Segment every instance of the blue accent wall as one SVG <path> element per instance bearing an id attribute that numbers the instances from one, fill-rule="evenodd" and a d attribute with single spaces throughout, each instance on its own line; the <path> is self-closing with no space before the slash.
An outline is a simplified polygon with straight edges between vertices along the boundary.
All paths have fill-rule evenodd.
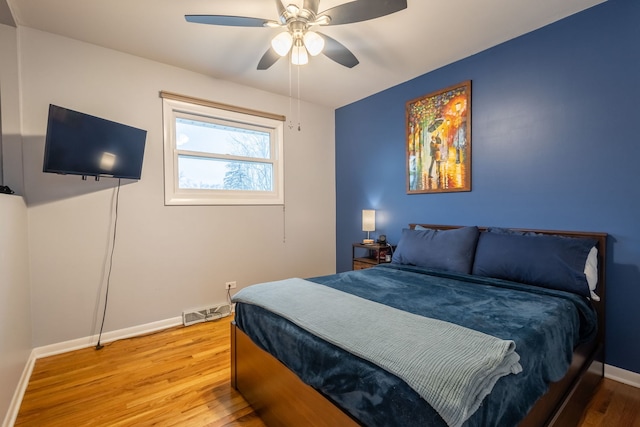
<path id="1" fill-rule="evenodd" d="M 351 243 L 365 238 L 361 228 L 361 209 L 377 209 L 375 236 L 385 233 L 391 243 L 397 242 L 402 228 L 411 222 L 594 231 L 609 232 L 607 267 L 607 363 L 640 374 L 640 24 L 640 2 L 633 0 L 611 0 L 535 31 L 336 110 L 337 264 L 338 272 L 351 269 Z M 407 101 L 467 80 L 472 80 L 472 192 L 406 195 L 405 106 Z"/>

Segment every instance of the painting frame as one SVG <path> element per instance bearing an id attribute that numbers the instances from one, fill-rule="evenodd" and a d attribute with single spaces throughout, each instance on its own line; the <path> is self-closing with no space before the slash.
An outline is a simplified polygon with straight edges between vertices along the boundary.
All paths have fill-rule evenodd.
<path id="1" fill-rule="evenodd" d="M 421 194 L 471 191 L 471 79 L 411 100 L 406 103 L 406 137 L 405 141 L 406 153 L 406 182 L 407 194 Z"/>

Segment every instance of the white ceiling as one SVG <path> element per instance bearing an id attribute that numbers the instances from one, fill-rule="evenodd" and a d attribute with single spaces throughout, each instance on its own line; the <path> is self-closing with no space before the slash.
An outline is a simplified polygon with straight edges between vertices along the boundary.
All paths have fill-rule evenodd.
<path id="1" fill-rule="evenodd" d="M 391 15 L 365 22 L 323 28 L 322 32 L 344 44 L 358 57 L 360 64 L 350 70 L 321 55 L 311 58 L 309 64 L 300 67 L 300 97 L 304 100 L 330 107 L 340 107 L 531 31 L 600 3 L 605 0 L 408 0 L 408 8 Z M 267 28 L 239 28 L 186 23 L 184 14 L 215 14 L 245 16 L 277 20 L 276 6 L 272 0 L 6 0 L 17 24 L 57 34 L 191 70 L 218 78 L 289 96 L 289 66 L 284 58 L 266 71 L 256 71 L 257 63 L 269 46 L 270 39 L 282 30 Z M 320 0 L 320 11 L 348 1 L 344 0 Z M 296 96 L 298 69 L 293 66 L 293 95 Z M 284 0 L 287 5 L 300 0 Z"/>

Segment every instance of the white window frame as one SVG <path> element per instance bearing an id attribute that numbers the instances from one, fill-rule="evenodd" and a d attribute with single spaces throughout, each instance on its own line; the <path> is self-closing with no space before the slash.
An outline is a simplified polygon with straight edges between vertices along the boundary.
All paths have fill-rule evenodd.
<path id="1" fill-rule="evenodd" d="M 161 93 L 163 100 L 164 155 L 165 205 L 284 205 L 284 166 L 283 162 L 284 148 L 283 134 L 284 130 L 283 120 L 251 114 L 251 110 L 238 109 L 234 111 L 214 106 L 223 104 L 201 105 L 205 103 L 196 103 L 170 98 Z M 234 127 L 253 130 L 257 128 L 270 134 L 271 150 L 271 159 L 260 159 L 261 163 L 270 163 L 273 167 L 273 191 L 220 190 L 210 189 L 185 189 L 179 187 L 178 166 L 178 157 L 181 153 L 176 144 L 176 121 L 178 117 L 203 121 L 212 120 Z M 233 160 L 233 156 L 213 156 L 213 157 L 228 160 Z M 206 156 L 211 157 L 211 153 Z"/>

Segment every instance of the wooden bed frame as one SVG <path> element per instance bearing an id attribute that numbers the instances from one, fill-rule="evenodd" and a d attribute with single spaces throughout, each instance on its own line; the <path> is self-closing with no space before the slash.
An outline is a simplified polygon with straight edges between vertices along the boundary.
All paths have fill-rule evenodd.
<path id="1" fill-rule="evenodd" d="M 360 425 L 357 421 L 323 395 L 303 382 L 283 364 L 271 355 L 254 344 L 252 340 L 232 322 L 231 327 L 231 382 L 233 387 L 241 393 L 268 426 L 294 426 L 343 427 Z M 521 229 L 516 229 L 520 231 L 533 231 L 537 233 L 596 239 L 598 243 L 598 292 L 601 302 L 592 302 L 598 314 L 598 332 L 595 339 L 579 346 L 575 349 L 571 366 L 563 379 L 551 385 L 547 393 L 540 398 L 519 426 L 524 427 L 552 426 L 557 427 L 577 426 L 582 417 L 583 411 L 604 375 L 605 313 L 605 297 L 606 233 Z M 461 226 L 420 224 L 425 227 L 439 229 L 453 229 Z M 478 227 L 483 231 L 487 227 Z M 410 224 L 413 229 L 416 224 Z"/>

